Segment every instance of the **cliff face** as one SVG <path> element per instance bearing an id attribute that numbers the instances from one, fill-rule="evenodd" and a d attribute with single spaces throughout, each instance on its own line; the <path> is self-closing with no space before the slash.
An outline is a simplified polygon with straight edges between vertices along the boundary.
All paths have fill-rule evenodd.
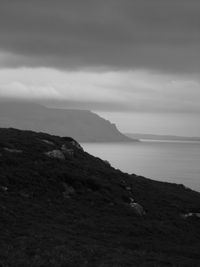
<path id="1" fill-rule="evenodd" d="M 107 266 L 200 266 L 200 259 L 199 255 L 200 223 L 198 216 L 200 204 L 200 194 L 188 189 L 181 185 L 158 182 L 134 175 L 129 175 L 113 168 L 108 163 L 85 152 L 75 140 L 69 137 L 61 137 L 40 133 L 10 129 L 0 129 L 0 251 L 0 265 L 5 266 L 90 266 L 94 267 Z"/>
<path id="2" fill-rule="evenodd" d="M 71 136 L 80 142 L 123 142 L 134 141 L 121 133 L 120 133 L 114 124 L 110 123 L 109 121 L 102 118 L 96 114 L 90 111 L 84 110 L 72 110 L 54 109 L 45 107 L 41 105 L 31 103 L 9 102 L 0 102 L 0 127 L 12 127 L 21 129 L 26 130 L 31 130 L 45 132 L 52 134 L 63 136 Z"/>

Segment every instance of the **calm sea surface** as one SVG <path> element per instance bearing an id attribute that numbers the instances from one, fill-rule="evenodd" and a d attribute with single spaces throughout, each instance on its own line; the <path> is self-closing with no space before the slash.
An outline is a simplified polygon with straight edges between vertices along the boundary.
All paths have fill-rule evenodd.
<path id="1" fill-rule="evenodd" d="M 157 180 L 177 183 L 182 184 L 195 190 L 200 192 L 200 142 L 181 142 L 149 141 L 145 141 L 130 143 L 82 143 L 84 150 L 93 155 L 109 161 L 113 167 L 117 168 L 125 172 L 133 173 Z"/>

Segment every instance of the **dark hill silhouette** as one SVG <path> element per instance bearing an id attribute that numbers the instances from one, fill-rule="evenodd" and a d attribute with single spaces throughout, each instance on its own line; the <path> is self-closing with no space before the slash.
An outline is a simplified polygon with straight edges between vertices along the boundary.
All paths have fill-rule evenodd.
<path id="1" fill-rule="evenodd" d="M 0 127 L 11 127 L 20 129 L 25 130 L 30 130 L 46 132 L 52 134 L 63 136 L 71 136 L 77 140 L 81 142 L 128 142 L 133 140 L 120 133 L 114 124 L 110 123 L 109 121 L 102 118 L 96 114 L 90 111 L 84 110 L 56 109 L 52 108 L 48 108 L 38 104 L 32 103 L 22 102 L 18 102 L 0 102 Z"/>
<path id="2" fill-rule="evenodd" d="M 96 267 L 107 266 L 111 267 L 126 266 L 200 266 L 200 258 L 199 254 L 200 246 L 200 220 L 198 216 L 200 204 L 200 193 L 195 192 L 181 185 L 159 182 L 135 175 L 128 175 L 111 167 L 109 163 L 85 153 L 78 143 L 70 137 L 61 137 L 28 131 L 22 131 L 14 129 L 0 129 L 0 266 L 12 267 L 31 266 L 35 267 L 42 266 L 54 267 L 61 266 L 86 266 Z"/>

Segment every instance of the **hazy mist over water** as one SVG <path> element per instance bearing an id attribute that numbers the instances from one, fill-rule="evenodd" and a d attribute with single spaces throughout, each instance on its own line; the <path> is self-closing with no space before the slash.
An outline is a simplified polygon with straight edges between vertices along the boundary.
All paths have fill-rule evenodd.
<path id="1" fill-rule="evenodd" d="M 200 192 L 200 142 L 173 142 L 141 141 L 143 142 L 125 143 L 83 143 L 82 146 L 87 152 L 93 155 L 109 161 L 113 167 L 117 168 L 125 172 L 132 173 L 154 179 L 155 180 L 164 181 L 182 184 L 195 190 Z"/>

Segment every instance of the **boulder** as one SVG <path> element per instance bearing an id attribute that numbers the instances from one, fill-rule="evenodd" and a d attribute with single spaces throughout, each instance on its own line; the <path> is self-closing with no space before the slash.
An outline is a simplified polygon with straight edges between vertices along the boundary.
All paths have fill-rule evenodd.
<path id="1" fill-rule="evenodd" d="M 131 208 L 134 212 L 136 214 L 140 216 L 144 216 L 146 213 L 143 207 L 138 203 L 134 202 L 134 200 L 132 199 L 130 199 L 130 204 L 129 204 Z"/>
<path id="2" fill-rule="evenodd" d="M 131 187 L 130 186 L 126 186 L 125 188 L 127 191 L 131 191 Z"/>
<path id="3" fill-rule="evenodd" d="M 83 149 L 79 143 L 74 140 L 73 139 L 70 143 L 78 149 L 83 151 Z"/>
<path id="4" fill-rule="evenodd" d="M 45 156 L 46 155 L 51 158 L 57 158 L 63 160 L 65 160 L 65 157 L 62 151 L 60 150 L 53 150 L 51 151 L 45 152 Z"/>
<path id="5" fill-rule="evenodd" d="M 104 162 L 107 166 L 111 166 L 110 162 L 108 160 L 104 160 Z"/>
<path id="6" fill-rule="evenodd" d="M 45 139 L 42 140 L 42 141 L 47 144 L 51 145 L 55 145 L 53 142 Z"/>
<path id="7" fill-rule="evenodd" d="M 70 156 L 74 156 L 74 150 L 70 148 L 68 148 L 64 143 L 61 148 L 61 149 L 64 154 L 68 154 Z"/>
<path id="8" fill-rule="evenodd" d="M 18 149 L 14 149 L 6 148 L 5 146 L 4 150 L 11 153 L 22 153 L 23 151 Z"/>
<path id="9" fill-rule="evenodd" d="M 0 186 L 0 189 L 5 192 L 9 191 L 8 190 L 8 187 L 6 186 Z"/>

